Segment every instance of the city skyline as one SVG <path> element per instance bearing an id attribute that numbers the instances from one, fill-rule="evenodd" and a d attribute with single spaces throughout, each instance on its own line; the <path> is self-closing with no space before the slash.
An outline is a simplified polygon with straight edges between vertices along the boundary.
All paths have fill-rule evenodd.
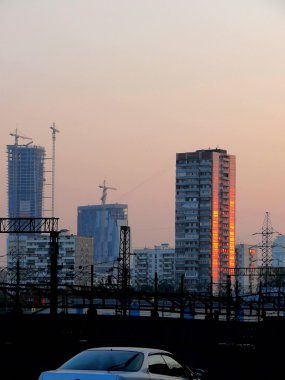
<path id="1" fill-rule="evenodd" d="M 17 128 L 21 134 L 32 138 L 35 144 L 45 147 L 48 158 L 52 157 L 52 139 L 50 127 L 54 121 L 59 131 L 56 141 L 55 200 L 55 216 L 60 218 L 60 226 L 76 233 L 77 206 L 100 204 L 101 190 L 99 186 L 104 180 L 118 190 L 108 192 L 107 202 L 128 204 L 131 233 L 134 248 L 167 243 L 174 247 L 175 226 L 175 153 L 220 147 L 235 155 L 237 160 L 237 191 L 236 242 L 252 243 L 252 234 L 261 230 L 265 212 L 270 212 L 273 227 L 281 233 L 285 230 L 285 195 L 282 169 L 285 160 L 283 147 L 285 116 L 283 104 L 285 83 L 283 41 L 285 37 L 284 19 L 285 7 L 278 1 L 220 1 L 214 5 L 208 0 L 199 2 L 183 1 L 97 1 L 75 2 L 50 0 L 47 4 L 29 0 L 24 3 L 3 1 L 0 6 L 1 53 L 0 68 L 1 88 L 0 107 L 2 119 L 0 156 L 1 194 L 0 209 L 1 217 L 7 217 L 7 145 L 13 144 L 13 138 L 9 134 Z M 5 246 L 6 235 L 2 237 L 2 251 Z"/>

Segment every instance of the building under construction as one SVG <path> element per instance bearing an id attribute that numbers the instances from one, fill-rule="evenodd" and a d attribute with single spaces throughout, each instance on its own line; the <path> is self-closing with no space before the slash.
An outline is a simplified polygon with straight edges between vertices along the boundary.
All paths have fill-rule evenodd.
<path id="1" fill-rule="evenodd" d="M 121 226 L 128 226 L 128 206 L 125 204 L 107 204 L 107 190 L 118 190 L 114 187 L 108 186 L 105 180 L 102 185 L 101 183 L 98 187 L 102 189 L 101 201 L 101 205 L 97 205 L 79 206 L 77 210 L 77 233 L 79 236 L 92 237 L 94 238 L 94 262 L 96 265 L 96 270 L 97 274 L 102 274 L 102 278 L 118 264 L 119 252 L 120 248 L 121 230 Z"/>
<path id="2" fill-rule="evenodd" d="M 7 145 L 8 200 L 8 214 L 9 218 L 41 218 L 43 213 L 44 185 L 44 166 L 46 153 L 44 147 L 33 145 L 32 139 L 28 137 L 20 135 L 17 130 L 9 135 L 16 137 L 13 145 Z M 20 241 L 25 241 L 25 235 L 9 236 L 7 248 L 8 248 L 7 259 L 8 268 L 12 271 L 17 263 L 22 264 L 26 253 Z M 28 141 L 27 143 L 19 144 L 19 139 Z"/>
<path id="3" fill-rule="evenodd" d="M 19 145 L 16 140 L 15 144 L 7 146 L 8 168 L 8 213 L 9 217 L 42 217 L 43 207 L 44 174 L 45 150 L 43 147 L 29 144 Z"/>
<path id="4" fill-rule="evenodd" d="M 95 205 L 79 206 L 77 210 L 77 232 L 78 236 L 94 237 L 94 262 L 98 271 L 100 264 L 102 267 L 102 271 L 106 273 L 106 270 L 113 266 L 114 261 L 118 258 L 120 241 L 120 227 L 128 225 L 128 206 L 125 204 L 119 204 L 107 204 Z"/>

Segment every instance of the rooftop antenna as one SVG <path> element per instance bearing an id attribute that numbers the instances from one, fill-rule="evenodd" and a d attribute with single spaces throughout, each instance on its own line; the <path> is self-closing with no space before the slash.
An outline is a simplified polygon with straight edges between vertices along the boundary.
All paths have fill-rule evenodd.
<path id="1" fill-rule="evenodd" d="M 55 186 L 55 147 L 56 133 L 59 133 L 59 130 L 55 128 L 55 124 L 54 121 L 51 127 L 50 125 L 50 129 L 52 130 L 52 211 L 51 209 L 52 215 L 52 219 L 54 216 L 54 204 Z"/>

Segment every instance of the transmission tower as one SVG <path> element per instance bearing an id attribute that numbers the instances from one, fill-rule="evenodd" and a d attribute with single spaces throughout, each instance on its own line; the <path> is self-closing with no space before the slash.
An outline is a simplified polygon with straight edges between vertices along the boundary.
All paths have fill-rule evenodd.
<path id="1" fill-rule="evenodd" d="M 273 236 L 274 232 L 272 226 L 269 214 L 270 213 L 266 212 L 262 228 L 262 243 L 261 250 L 262 254 L 261 259 L 263 268 L 264 267 L 268 267 L 272 265 L 272 254 Z"/>
<path id="2" fill-rule="evenodd" d="M 130 226 L 120 226 L 120 242 L 118 262 L 118 288 L 121 293 L 121 302 L 119 306 L 116 311 L 117 313 L 123 315 L 127 315 L 127 297 L 130 286 L 130 254 L 131 256 L 130 249 Z"/>
<path id="3" fill-rule="evenodd" d="M 280 234 L 274 230 L 272 226 L 270 217 L 269 212 L 266 212 L 265 215 L 262 227 L 262 231 L 258 233 L 254 233 L 253 235 L 261 234 L 262 236 L 262 240 L 261 244 L 255 246 L 261 250 L 261 266 L 266 268 L 272 266 L 272 254 L 273 240 L 274 234 Z"/>
<path id="4" fill-rule="evenodd" d="M 130 249 L 130 227 L 128 226 L 121 226 L 120 229 L 120 238 L 119 257 L 118 262 L 119 260 L 118 273 L 118 286 L 120 289 L 127 290 L 130 286 L 130 254 L 131 256 Z"/>
<path id="5" fill-rule="evenodd" d="M 273 229 L 271 222 L 270 217 L 268 212 L 266 212 L 263 224 L 261 233 L 254 233 L 262 235 L 262 241 L 261 245 L 256 245 L 261 251 L 261 268 L 265 270 L 260 275 L 260 287 L 262 282 L 267 289 L 268 284 L 268 277 L 270 274 L 270 270 L 272 266 L 272 256 L 273 240 L 274 234 L 281 235 L 281 234 Z"/>

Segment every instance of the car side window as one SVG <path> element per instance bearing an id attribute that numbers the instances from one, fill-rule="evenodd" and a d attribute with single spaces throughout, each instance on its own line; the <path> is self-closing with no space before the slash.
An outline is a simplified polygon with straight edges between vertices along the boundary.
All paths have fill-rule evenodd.
<path id="1" fill-rule="evenodd" d="M 177 377 L 181 377 L 188 378 L 188 379 L 192 377 L 190 371 L 188 371 L 186 367 L 185 367 L 181 364 L 175 359 L 171 356 L 167 355 L 162 355 L 162 356 L 166 363 L 169 369 L 170 376 Z"/>
<path id="2" fill-rule="evenodd" d="M 149 372 L 155 374 L 166 375 L 171 376 L 169 370 L 169 368 L 166 363 L 161 354 L 154 354 L 149 356 Z"/>

